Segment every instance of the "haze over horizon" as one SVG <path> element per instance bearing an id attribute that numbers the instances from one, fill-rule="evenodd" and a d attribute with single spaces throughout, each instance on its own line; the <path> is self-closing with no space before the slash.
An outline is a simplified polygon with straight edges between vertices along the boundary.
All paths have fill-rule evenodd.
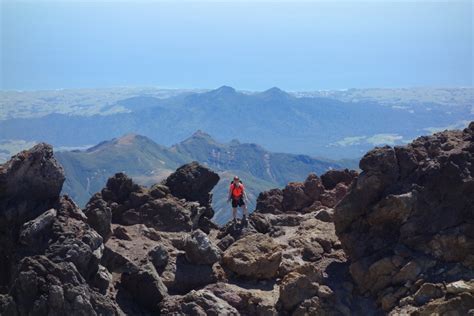
<path id="1" fill-rule="evenodd" d="M 240 90 L 264 90 L 274 86 L 292 91 L 356 88 L 394 88 L 420 86 L 472 86 L 473 63 L 472 58 L 473 35 L 472 26 L 473 5 L 471 1 L 418 1 L 414 2 L 398 1 L 389 3 L 350 1 L 345 2 L 311 1 L 294 3 L 286 2 L 206 2 L 122 1 L 118 2 L 98 1 L 26 1 L 6 0 L 1 3 L 2 28 L 1 71 L 0 90 L 35 90 L 69 88 L 94 88 L 124 86 L 155 86 L 173 88 L 211 88 L 228 85 Z"/>

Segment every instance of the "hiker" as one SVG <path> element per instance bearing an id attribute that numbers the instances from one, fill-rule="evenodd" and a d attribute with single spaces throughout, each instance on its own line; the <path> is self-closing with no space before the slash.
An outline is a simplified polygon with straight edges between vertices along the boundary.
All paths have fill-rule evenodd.
<path id="1" fill-rule="evenodd" d="M 244 200 L 248 200 L 242 181 L 240 180 L 238 176 L 235 176 L 233 180 L 230 185 L 228 198 L 227 202 L 232 201 L 232 205 L 233 223 L 235 224 L 237 221 L 237 207 L 241 207 L 243 210 L 243 215 L 242 222 L 246 223 L 248 214 L 247 207 Z"/>

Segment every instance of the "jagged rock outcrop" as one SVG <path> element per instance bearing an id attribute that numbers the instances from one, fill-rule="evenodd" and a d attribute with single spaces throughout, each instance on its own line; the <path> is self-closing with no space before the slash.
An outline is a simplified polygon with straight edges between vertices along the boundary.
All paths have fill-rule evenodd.
<path id="1" fill-rule="evenodd" d="M 82 276 L 77 270 L 75 265 L 69 261 L 57 262 L 56 263 L 44 256 L 35 256 L 31 257 L 26 257 L 20 261 L 17 273 L 10 292 L 17 308 L 16 312 L 19 315 L 59 315 L 72 314 L 95 315 L 117 315 L 119 311 L 114 302 L 108 299 L 101 294 L 91 289 Z"/>
<path id="2" fill-rule="evenodd" d="M 350 270 L 360 292 L 374 296 L 382 308 L 395 314 L 417 311 L 421 314 L 438 313 L 450 313 L 463 314 L 474 309 L 474 297 L 467 289 L 449 293 L 446 288 L 453 288 L 453 282 L 462 282 L 474 279 L 474 121 L 464 131 L 447 131 L 418 138 L 405 147 L 388 147 L 376 148 L 365 155 L 360 162 L 361 173 L 344 199 L 335 208 L 335 226 L 343 247 L 351 261 Z"/>
<path id="3" fill-rule="evenodd" d="M 256 209 L 262 213 L 266 213 L 279 214 L 289 212 L 295 212 L 302 213 L 315 211 L 332 208 L 345 196 L 348 187 L 357 176 L 357 171 L 351 171 L 347 170 L 331 170 L 322 175 L 320 179 L 316 174 L 310 174 L 304 182 L 290 182 L 283 190 L 277 189 L 273 189 L 262 193 L 258 196 Z"/>
<path id="4" fill-rule="evenodd" d="M 323 185 L 326 190 L 330 190 L 334 189 L 337 185 L 341 183 L 347 186 L 349 186 L 352 182 L 357 176 L 358 175 L 356 171 L 352 170 L 344 169 L 346 170 L 330 170 L 325 173 L 321 175 L 321 181 Z"/>
<path id="5" fill-rule="evenodd" d="M 92 285 L 99 270 L 99 264 L 104 246 L 102 237 L 87 224 L 85 215 L 69 197 L 59 195 L 64 178 L 63 169 L 54 158 L 51 146 L 43 143 L 20 153 L 0 167 L 0 229 L 1 269 L 0 274 L 2 302 L 0 314 L 37 315 L 60 315 L 70 313 L 94 315 L 118 315 L 120 311 L 115 302 L 98 291 Z"/>
<path id="6" fill-rule="evenodd" d="M 91 199 L 87 205 L 84 211 L 87 217 L 87 221 L 89 225 L 97 231 L 102 237 L 106 241 L 110 237 L 111 233 L 112 211 L 107 202 L 102 199 L 100 194 L 95 194 Z"/>
<path id="7" fill-rule="evenodd" d="M 260 193 L 256 210 L 245 220 L 218 227 L 211 222 L 210 191 L 219 178 L 215 173 L 195 162 L 181 167 L 166 180 L 149 188 L 139 186 L 123 173 L 113 175 L 102 190 L 93 196 L 82 212 L 69 197 L 59 195 L 64 176 L 61 167 L 55 162 L 50 145 L 43 144 L 21 153 L 0 168 L 0 315 L 62 315 L 66 314 L 97 315 L 181 315 L 291 315 L 468 314 L 474 312 L 474 211 L 473 158 L 474 122 L 466 130 L 445 132 L 417 139 L 406 147 L 376 148 L 360 161 L 361 172 L 331 170 L 321 176 L 310 174 L 304 182 L 293 182 L 282 188 Z"/>
<path id="8" fill-rule="evenodd" d="M 207 217 L 211 218 L 214 214 L 211 205 L 212 195 L 210 192 L 218 182 L 219 178 L 218 174 L 203 166 L 196 162 L 192 162 L 179 168 L 164 181 L 164 183 L 173 195 L 179 198 L 183 198 L 189 201 L 196 201 L 208 211 Z"/>
<path id="9" fill-rule="evenodd" d="M 163 183 L 147 188 L 135 184 L 129 177 L 119 172 L 109 179 L 104 189 L 92 197 L 85 210 L 86 214 L 90 215 L 89 222 L 101 231 L 109 233 L 101 263 L 114 277 L 111 293 L 116 298 L 125 297 L 122 302 L 131 302 L 120 306 L 128 313 L 142 313 L 148 311 L 159 313 L 159 302 L 170 295 L 184 295 L 190 291 L 218 281 L 222 278 L 220 264 L 221 252 L 205 233 L 218 227 L 209 220 L 213 212 L 208 210 L 211 196 L 209 193 L 217 175 L 205 167 L 193 163 L 179 168 L 176 173 L 170 175 L 170 183 L 174 183 L 172 189 Z M 187 189 L 192 188 L 207 197 L 206 201 L 188 201 L 180 192 L 180 188 L 175 185 L 182 180 Z M 139 285 L 146 281 L 150 284 L 147 288 Z M 109 209 L 111 214 L 110 222 L 106 219 Z"/>
<path id="10" fill-rule="evenodd" d="M 114 223 L 125 225 L 145 224 L 150 227 L 163 231 L 188 231 L 198 227 L 207 232 L 212 228 L 218 227 L 211 220 L 213 212 L 210 206 L 212 196 L 209 192 L 218 180 L 218 175 L 208 169 L 196 163 L 191 163 L 180 168 L 165 181 L 172 187 L 162 184 L 158 184 L 148 189 L 135 183 L 126 174 L 118 173 L 108 179 L 106 186 L 101 192 L 95 194 L 88 203 L 84 211 L 88 218 L 88 223 L 106 239 L 111 235 L 110 224 Z M 205 200 L 200 199 L 196 196 L 204 196 Z M 182 183 L 183 188 L 179 188 L 178 183 Z"/>
<path id="11" fill-rule="evenodd" d="M 231 245 L 223 254 L 223 260 L 224 266 L 239 275 L 259 279 L 271 278 L 275 276 L 281 262 L 281 251 L 279 245 L 276 243 L 267 235 L 256 233 L 243 238 Z"/>

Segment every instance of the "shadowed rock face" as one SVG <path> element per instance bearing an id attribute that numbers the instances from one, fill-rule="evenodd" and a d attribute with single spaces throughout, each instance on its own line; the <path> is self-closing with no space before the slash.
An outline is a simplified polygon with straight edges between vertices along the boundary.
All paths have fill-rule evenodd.
<path id="1" fill-rule="evenodd" d="M 376 148 L 360 161 L 361 173 L 333 170 L 321 176 L 310 174 L 304 182 L 292 182 L 282 189 L 274 189 L 260 194 L 257 207 L 247 220 L 218 227 L 211 221 L 210 192 L 218 179 L 212 171 L 195 163 L 181 167 L 165 181 L 148 188 L 137 185 L 126 174 L 118 173 L 109 179 L 106 186 L 92 197 L 83 213 L 68 196 L 59 197 L 64 176 L 48 145 L 43 144 L 21 153 L 0 167 L 0 269 L 0 315 L 150 315 L 154 314 L 173 315 L 315 315 L 444 314 L 467 314 L 474 308 L 473 237 L 473 182 L 474 122 L 467 130 L 446 132 L 418 139 L 406 147 Z"/>
<path id="2" fill-rule="evenodd" d="M 98 314 L 109 315 L 117 314 L 119 310 L 114 301 L 109 299 L 91 286 L 99 270 L 99 264 L 103 248 L 102 237 L 86 223 L 87 218 L 71 199 L 59 196 L 64 177 L 63 169 L 54 159 L 51 146 L 44 144 L 39 144 L 30 150 L 21 152 L 1 167 L 0 233 L 1 265 L 0 278 L 2 282 L 1 295 L 0 314 L 23 315 L 58 315 L 72 313 L 94 315 Z"/>
<path id="3" fill-rule="evenodd" d="M 212 194 L 210 192 L 218 182 L 219 178 L 218 174 L 203 166 L 196 162 L 192 162 L 179 168 L 166 179 L 164 183 L 170 190 L 171 194 L 179 198 L 183 198 L 189 201 L 195 201 L 210 210 L 212 210 L 211 205 Z M 208 217 L 213 217 L 210 213 Z"/>
<path id="4" fill-rule="evenodd" d="M 162 231 L 188 231 L 198 227 L 208 232 L 211 227 L 218 227 L 209 220 L 214 213 L 210 207 L 211 197 L 208 191 L 204 193 L 204 189 L 213 190 L 209 185 L 209 178 L 214 183 L 214 176 L 219 176 L 206 168 L 191 162 L 191 164 L 182 167 L 169 176 L 177 183 L 182 180 L 184 186 L 190 190 L 194 188 L 207 199 L 203 204 L 193 201 L 183 200 L 182 195 L 175 196 L 172 189 L 161 183 L 148 188 L 136 184 L 126 174 L 118 173 L 108 179 L 106 186 L 101 192 L 95 194 L 87 204 L 85 210 L 90 225 L 100 233 L 105 240 L 111 235 L 110 224 L 115 223 L 125 225 L 144 224 Z M 193 181 L 197 183 L 193 186 Z M 174 193 L 178 189 L 174 188 Z"/>
<path id="5" fill-rule="evenodd" d="M 397 304 L 401 311 L 410 311 L 413 306 L 423 305 L 418 309 L 435 312 L 448 312 L 454 308 L 444 285 L 423 286 L 428 283 L 451 282 L 474 277 L 474 122 L 467 128 L 462 131 L 448 131 L 417 139 L 405 147 L 388 147 L 376 148 L 365 155 L 360 162 L 361 173 L 346 196 L 335 208 L 335 227 L 343 247 L 351 260 L 351 273 L 360 290 L 374 295 L 385 310 L 392 310 Z M 464 294 L 458 297 L 460 313 L 462 304 L 474 308 L 472 295 Z M 432 299 L 438 302 L 423 306 Z"/>
<path id="6" fill-rule="evenodd" d="M 28 151 L 24 151 L 14 156 L 7 162 L 0 166 L 0 278 L 0 288 L 4 289 L 8 286 L 12 272 L 13 257 L 16 250 L 15 245 L 21 227 L 24 223 L 33 219 L 44 212 L 54 207 L 58 200 L 62 185 L 65 179 L 63 169 L 53 157 L 53 151 L 51 146 L 41 142 Z M 45 226 L 50 226 L 50 222 Z"/>

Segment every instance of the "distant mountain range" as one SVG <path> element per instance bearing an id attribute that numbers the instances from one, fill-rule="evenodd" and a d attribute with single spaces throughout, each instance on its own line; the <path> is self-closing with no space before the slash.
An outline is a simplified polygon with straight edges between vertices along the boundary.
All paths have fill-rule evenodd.
<path id="1" fill-rule="evenodd" d="M 110 176 L 119 171 L 124 171 L 140 184 L 149 185 L 159 182 L 181 165 L 194 159 L 220 173 L 221 180 L 213 191 L 214 195 L 213 206 L 216 211 L 214 220 L 219 223 L 224 223 L 231 217 L 229 206 L 226 202 L 228 186 L 232 177 L 236 174 L 240 176 L 246 185 L 251 201 L 249 207 L 251 211 L 255 206 L 255 201 L 259 192 L 276 187 L 280 187 L 291 181 L 303 180 L 311 171 L 320 174 L 330 169 L 342 168 L 350 164 L 354 165 L 354 161 L 348 161 L 338 162 L 318 159 L 305 155 L 300 155 L 269 152 L 259 145 L 247 143 L 240 143 L 237 139 L 227 143 L 220 143 L 204 132 L 198 130 L 190 137 L 170 147 L 157 144 L 147 137 L 134 134 L 130 134 L 101 143 L 85 150 L 62 151 L 56 152 L 55 156 L 65 169 L 66 179 L 63 189 L 63 193 L 67 193 L 83 207 L 92 194 L 100 190 Z"/>
<path id="2" fill-rule="evenodd" d="M 148 90 L 118 94 L 122 99 L 109 92 L 94 99 L 94 91 L 85 92 L 79 97 L 68 90 L 68 98 L 56 93 L 50 97 L 33 98 L 34 93 L 25 93 L 25 98 L 19 93 L 6 95 L 8 113 L 2 113 L 4 120 L 0 120 L 0 135 L 3 140 L 46 141 L 56 146 L 81 146 L 95 144 L 105 139 L 112 139 L 128 133 L 143 134 L 159 144 L 171 146 L 199 129 L 207 131 L 222 143 L 237 139 L 244 142 L 261 144 L 272 151 L 308 154 L 315 157 L 344 158 L 357 158 L 375 145 L 406 143 L 414 137 L 446 128 L 461 128 L 474 118 L 473 101 L 473 89 L 449 89 L 349 90 L 344 92 L 290 93 L 274 88 L 261 92 L 239 92 L 227 85 L 211 91 L 184 91 L 180 93 L 167 92 L 162 94 Z M 48 104 L 54 104 L 54 112 L 38 116 L 34 105 L 39 103 L 44 114 Z M 61 108 L 61 103 L 69 104 L 66 109 Z M 25 106 L 32 114 L 28 118 Z"/>

